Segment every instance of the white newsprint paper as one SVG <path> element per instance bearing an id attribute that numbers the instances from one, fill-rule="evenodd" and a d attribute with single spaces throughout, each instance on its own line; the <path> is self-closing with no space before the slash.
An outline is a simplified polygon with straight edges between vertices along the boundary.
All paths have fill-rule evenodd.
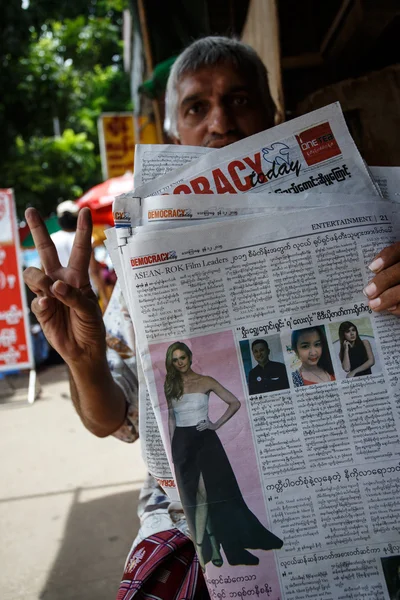
<path id="1" fill-rule="evenodd" d="M 135 147 L 134 189 L 165 174 L 190 162 L 201 157 L 205 154 L 213 151 L 213 149 L 204 147 L 168 144 L 137 144 Z"/>
<path id="2" fill-rule="evenodd" d="M 131 229 L 137 227 L 136 234 L 148 230 L 140 226 L 153 225 L 165 228 L 174 223 L 186 224 L 205 219 L 217 219 L 235 217 L 242 215 L 277 212 L 320 206 L 335 206 L 339 204 L 348 205 L 370 201 L 380 202 L 384 200 L 380 196 L 338 193 L 328 193 L 318 195 L 314 193 L 302 192 L 295 197 L 288 195 L 278 197 L 267 192 L 255 194 L 232 194 L 170 195 L 150 196 L 141 200 L 132 197 L 128 194 L 122 195 L 116 198 L 113 207 L 115 218 L 123 215 L 125 225 Z"/>
<path id="3" fill-rule="evenodd" d="M 335 103 L 252 136 L 221 149 L 208 152 L 202 157 L 134 189 L 134 195 L 142 198 L 165 193 L 176 194 L 214 193 L 219 194 L 267 191 L 272 192 L 294 194 L 305 191 L 320 193 L 336 191 L 358 193 L 379 193 L 348 131 L 339 103 Z M 139 149 L 139 154 L 146 151 Z"/>
<path id="4" fill-rule="evenodd" d="M 117 198 L 114 205 L 114 210 L 125 215 L 125 225 L 130 227 L 122 229 L 111 228 L 106 231 L 107 240 L 106 245 L 115 268 L 120 286 L 127 301 L 130 297 L 129 287 L 121 263 L 121 246 L 127 242 L 127 238 L 134 228 L 135 236 L 150 230 L 192 225 L 204 218 L 216 219 L 233 218 L 241 215 L 259 213 L 274 213 L 282 211 L 305 209 L 310 207 L 350 205 L 367 201 L 368 197 L 354 195 L 329 193 L 318 195 L 304 192 L 297 195 L 295 199 L 289 196 L 279 197 L 279 206 L 276 207 L 276 196 L 266 193 L 254 195 L 205 195 L 153 196 L 138 202 L 128 196 L 122 195 Z M 163 480 L 165 486 L 172 476 L 163 447 L 146 385 L 143 378 L 142 369 L 139 367 L 139 400 L 140 414 L 147 417 L 140 420 L 139 426 L 143 459 L 149 471 L 155 477 Z M 382 202 L 383 198 L 370 196 L 371 201 Z M 141 367 L 140 357 L 137 357 L 137 365 Z M 137 225 L 144 222 L 144 226 Z"/>
<path id="5" fill-rule="evenodd" d="M 396 202 L 400 202 L 400 167 L 376 167 L 369 167 L 370 171 L 382 194 L 386 198 Z"/>
<path id="6" fill-rule="evenodd" d="M 347 599 L 394 599 L 400 562 L 400 343 L 400 320 L 393 315 L 372 313 L 362 291 L 372 274 L 367 267 L 377 252 L 399 238 L 400 210 L 395 204 L 377 201 L 346 206 L 309 208 L 300 212 L 239 216 L 218 221 L 210 220 L 177 229 L 133 234 L 119 251 L 129 294 L 129 306 L 137 338 L 137 347 L 154 413 L 201 561 L 204 565 L 211 598 L 266 598 L 276 600 Z M 160 478 L 160 483 L 173 492 L 175 481 Z M 146 453 L 153 454 L 150 439 Z"/>

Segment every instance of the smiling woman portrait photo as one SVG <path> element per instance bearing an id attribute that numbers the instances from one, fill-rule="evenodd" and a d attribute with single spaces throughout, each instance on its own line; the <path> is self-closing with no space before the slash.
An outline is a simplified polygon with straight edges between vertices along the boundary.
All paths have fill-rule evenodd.
<path id="1" fill-rule="evenodd" d="M 295 387 L 299 387 L 329 382 L 335 380 L 332 362 L 329 351 L 325 330 L 323 326 L 316 326 L 293 331 L 291 337 L 291 346 L 292 350 L 296 355 L 300 364 L 298 368 L 292 373 L 293 382 Z"/>

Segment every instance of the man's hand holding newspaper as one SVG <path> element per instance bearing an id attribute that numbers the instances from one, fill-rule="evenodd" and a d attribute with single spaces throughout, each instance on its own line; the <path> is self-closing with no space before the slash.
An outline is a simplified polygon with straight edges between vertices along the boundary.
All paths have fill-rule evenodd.
<path id="1" fill-rule="evenodd" d="M 369 283 L 363 291 L 368 298 L 370 307 L 377 312 L 387 310 L 396 315 L 400 316 L 400 242 L 396 242 L 390 246 L 385 248 L 375 256 L 369 267 L 372 272 L 376 275 Z"/>

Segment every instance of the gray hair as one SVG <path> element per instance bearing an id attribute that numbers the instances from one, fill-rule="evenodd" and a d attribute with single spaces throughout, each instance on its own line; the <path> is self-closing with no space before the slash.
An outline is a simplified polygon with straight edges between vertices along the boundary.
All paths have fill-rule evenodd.
<path id="1" fill-rule="evenodd" d="M 171 69 L 166 88 L 166 113 L 164 126 L 167 133 L 179 138 L 177 129 L 178 95 L 178 85 L 183 76 L 189 73 L 194 73 L 205 66 L 214 66 L 224 63 L 231 64 L 253 81 L 260 98 L 260 103 L 266 112 L 271 114 L 271 121 L 274 121 L 275 106 L 270 94 L 267 70 L 260 58 L 253 48 L 235 39 L 221 36 L 209 36 L 195 41 L 180 54 Z"/>

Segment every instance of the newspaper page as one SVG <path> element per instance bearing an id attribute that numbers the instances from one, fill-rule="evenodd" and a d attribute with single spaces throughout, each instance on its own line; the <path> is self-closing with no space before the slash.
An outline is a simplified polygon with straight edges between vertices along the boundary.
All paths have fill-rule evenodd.
<path id="1" fill-rule="evenodd" d="M 121 196 L 115 200 L 114 210 L 125 215 L 137 235 L 155 228 L 178 227 L 189 224 L 195 224 L 197 219 L 210 218 L 214 219 L 235 217 L 245 214 L 266 212 L 275 213 L 284 210 L 295 210 L 317 206 L 348 205 L 367 201 L 367 197 L 343 194 L 329 194 L 319 195 L 302 192 L 294 199 L 289 196 L 282 197 L 280 205 L 276 208 L 276 196 L 265 193 L 255 195 L 205 195 L 188 197 L 184 195 L 152 197 L 143 200 L 140 206 L 134 203 L 130 197 Z M 141 415 L 146 415 L 146 419 L 140 419 L 140 435 L 142 450 L 142 455 L 150 473 L 166 485 L 166 481 L 172 478 L 168 463 L 166 462 L 164 449 L 160 443 L 161 439 L 157 428 L 154 413 L 151 407 L 148 391 L 139 371 L 139 406 Z M 110 229 L 106 232 L 107 238 L 107 248 L 113 261 L 122 290 L 128 302 L 130 297 L 129 288 L 121 263 L 121 254 L 115 229 Z M 382 201 L 382 198 L 371 197 L 371 201 Z M 136 227 L 139 222 L 149 226 Z M 137 365 L 141 366 L 139 356 Z M 148 439 L 151 444 L 149 453 Z"/>
<path id="2" fill-rule="evenodd" d="M 167 173 L 192 161 L 201 157 L 205 154 L 213 151 L 213 149 L 204 147 L 167 144 L 137 144 L 135 147 L 135 156 L 134 189 Z"/>
<path id="3" fill-rule="evenodd" d="M 396 202 L 400 202 L 400 167 L 376 167 L 370 167 L 370 171 L 382 194 L 386 198 Z"/>
<path id="4" fill-rule="evenodd" d="M 200 560 L 205 564 L 207 584 L 212 598 L 330 599 L 334 600 L 391 598 L 400 563 L 399 503 L 400 477 L 400 439 L 399 344 L 400 320 L 391 314 L 372 314 L 361 291 L 371 276 L 367 266 L 378 251 L 397 239 L 399 231 L 399 209 L 392 203 L 371 203 L 342 207 L 320 207 L 298 214 L 246 216 L 212 222 L 186 227 L 133 236 L 121 250 L 134 308 L 133 316 L 146 381 Z"/>
<path id="5" fill-rule="evenodd" d="M 252 136 L 221 149 L 215 150 L 199 159 L 145 184 L 134 190 L 134 195 L 142 198 L 165 193 L 182 194 L 209 193 L 236 193 L 265 191 L 272 192 L 294 194 L 304 191 L 312 191 L 319 194 L 328 191 L 337 191 L 359 193 L 379 193 L 348 131 L 339 103 L 335 103 Z"/>

